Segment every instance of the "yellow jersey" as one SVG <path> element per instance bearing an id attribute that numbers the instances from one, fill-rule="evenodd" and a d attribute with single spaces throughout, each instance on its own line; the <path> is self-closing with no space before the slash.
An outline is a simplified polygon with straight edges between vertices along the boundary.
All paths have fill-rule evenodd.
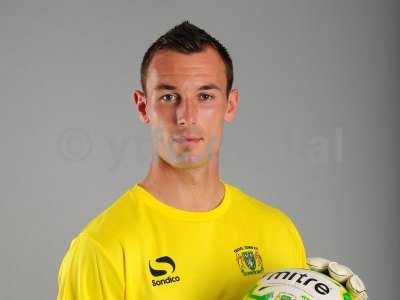
<path id="1" fill-rule="evenodd" d="M 89 222 L 81 232 L 72 240 L 59 268 L 58 279 L 58 300 L 88 300 L 113 299 L 117 300 L 162 299 L 229 300 L 242 299 L 248 289 L 267 272 L 276 269 L 288 267 L 308 268 L 306 264 L 306 254 L 300 234 L 288 216 L 280 210 L 265 203 L 245 193 L 238 188 L 221 180 L 225 188 L 224 197 L 218 207 L 206 212 L 194 212 L 177 209 L 160 201 L 137 183 L 128 189 L 109 207 Z"/>

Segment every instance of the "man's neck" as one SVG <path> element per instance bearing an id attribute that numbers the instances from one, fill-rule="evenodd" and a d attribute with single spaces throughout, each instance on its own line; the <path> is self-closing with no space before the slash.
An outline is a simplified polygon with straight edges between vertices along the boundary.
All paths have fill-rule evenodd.
<path id="1" fill-rule="evenodd" d="M 213 160 L 202 166 L 190 169 L 183 169 L 175 168 L 168 164 L 160 158 L 156 157 L 151 163 L 149 171 L 145 178 L 139 184 L 159 200 L 164 203 L 179 209 L 190 211 L 207 211 L 211 210 L 219 205 L 224 196 L 224 187 L 222 183 L 219 179 L 219 171 L 218 160 Z"/>

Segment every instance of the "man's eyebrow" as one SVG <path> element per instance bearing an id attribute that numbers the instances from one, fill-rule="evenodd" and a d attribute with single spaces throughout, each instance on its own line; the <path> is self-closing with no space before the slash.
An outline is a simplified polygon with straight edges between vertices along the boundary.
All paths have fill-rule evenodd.
<path id="1" fill-rule="evenodd" d="M 169 84 L 161 83 L 157 85 L 155 89 L 158 91 L 163 90 L 174 90 L 178 89 L 174 86 Z M 207 85 L 203 85 L 198 88 L 199 92 L 201 90 L 207 90 L 216 89 L 220 91 L 222 90 L 216 85 L 214 84 L 205 84 Z"/>
<path id="2" fill-rule="evenodd" d="M 176 87 L 175 86 L 163 83 L 161 83 L 157 85 L 155 89 L 158 91 L 161 90 L 176 90 Z"/>
<path id="3" fill-rule="evenodd" d="M 205 90 L 216 89 L 220 91 L 222 90 L 216 85 L 214 84 L 207 84 L 205 85 L 204 85 L 198 88 L 198 90 Z"/>

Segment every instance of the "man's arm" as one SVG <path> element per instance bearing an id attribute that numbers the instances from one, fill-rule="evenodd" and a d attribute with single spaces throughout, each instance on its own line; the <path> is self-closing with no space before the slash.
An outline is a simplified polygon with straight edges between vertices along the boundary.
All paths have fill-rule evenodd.
<path id="1" fill-rule="evenodd" d="M 270 242 L 273 243 L 274 254 L 273 255 L 274 261 L 272 264 L 273 269 L 292 268 L 303 268 L 308 269 L 306 251 L 303 240 L 299 231 L 289 216 L 284 212 L 278 208 L 274 208 L 274 218 L 276 218 L 276 224 L 271 233 L 272 238 Z"/>
<path id="2" fill-rule="evenodd" d="M 368 297 L 365 286 L 363 282 L 358 275 L 354 274 L 348 267 L 326 259 L 325 258 L 315 257 L 306 258 L 306 252 L 302 238 L 298 230 L 292 221 L 284 212 L 277 210 L 277 215 L 280 215 L 281 221 L 286 225 L 281 228 L 287 228 L 294 242 L 294 252 L 297 253 L 296 257 L 290 265 L 284 266 L 281 268 L 292 267 L 298 267 L 323 273 L 331 277 L 345 286 L 355 300 L 367 300 Z M 288 252 L 284 255 L 290 256 Z M 279 232 L 279 235 L 284 233 Z"/>
<path id="3" fill-rule="evenodd" d="M 124 284 L 122 276 L 115 267 L 113 263 L 109 258 L 104 248 L 95 240 L 86 234 L 81 234 L 73 240 L 60 266 L 58 277 L 58 293 L 57 300 L 78 300 L 101 299 L 124 299 Z"/>

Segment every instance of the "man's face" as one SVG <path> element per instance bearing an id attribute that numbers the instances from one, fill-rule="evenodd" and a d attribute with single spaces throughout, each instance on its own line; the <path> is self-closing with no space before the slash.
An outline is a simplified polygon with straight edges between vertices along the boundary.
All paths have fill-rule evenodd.
<path id="1" fill-rule="evenodd" d="M 180 168 L 194 168 L 205 164 L 218 155 L 221 141 L 224 122 L 233 120 L 238 100 L 237 90 L 233 90 L 227 96 L 226 91 L 227 82 L 224 64 L 217 51 L 208 46 L 201 52 L 189 54 L 184 54 L 170 50 L 161 50 L 155 54 L 148 68 L 146 86 L 146 97 L 142 94 L 136 94 L 135 101 L 139 108 L 141 98 L 143 107 L 139 111 L 142 115 L 142 119 L 150 125 L 153 139 L 153 148 L 157 155 L 170 165 Z"/>

